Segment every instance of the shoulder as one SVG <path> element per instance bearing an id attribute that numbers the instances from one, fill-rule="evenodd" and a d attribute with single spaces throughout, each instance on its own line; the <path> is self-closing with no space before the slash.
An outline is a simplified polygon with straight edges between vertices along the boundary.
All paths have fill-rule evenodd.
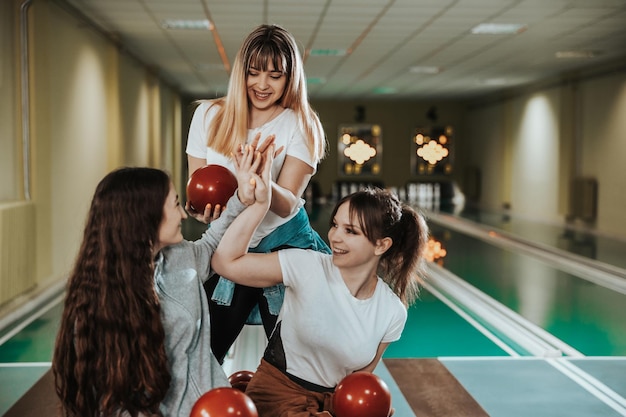
<path id="1" fill-rule="evenodd" d="M 176 244 L 165 247 L 161 251 L 163 258 L 163 265 L 165 269 L 169 271 L 177 267 L 193 265 L 195 258 L 194 243 L 186 240 L 184 240 Z"/>
<path id="2" fill-rule="evenodd" d="M 288 260 L 309 260 L 313 262 L 327 263 L 328 262 L 332 263 L 332 259 L 331 255 L 312 249 L 296 248 L 292 248 L 283 249 L 278 251 L 281 262 L 283 259 Z"/>
<path id="3" fill-rule="evenodd" d="M 283 281 L 286 286 L 291 286 L 298 282 L 308 284 L 314 285 L 313 283 L 319 279 L 327 276 L 334 266 L 331 255 L 310 249 L 289 248 L 278 251 L 279 262 L 283 273 Z"/>
<path id="4" fill-rule="evenodd" d="M 293 110 L 289 108 L 285 108 L 275 119 L 278 125 L 283 126 L 298 126 L 298 119 L 296 114 Z"/>
<path id="5" fill-rule="evenodd" d="M 211 115 L 215 114 L 219 106 L 215 100 L 203 99 L 203 100 L 196 101 L 197 105 L 194 111 L 194 115 Z"/>
<path id="6" fill-rule="evenodd" d="M 295 263 L 299 261 L 309 259 L 309 250 L 305 249 L 297 248 L 289 248 L 283 249 L 278 251 L 279 261 L 283 264 Z"/>
<path id="7" fill-rule="evenodd" d="M 380 297 L 383 298 L 385 303 L 397 310 L 405 312 L 407 310 L 405 306 L 402 302 L 400 298 L 389 286 L 382 278 L 378 278 L 378 286 Z"/>

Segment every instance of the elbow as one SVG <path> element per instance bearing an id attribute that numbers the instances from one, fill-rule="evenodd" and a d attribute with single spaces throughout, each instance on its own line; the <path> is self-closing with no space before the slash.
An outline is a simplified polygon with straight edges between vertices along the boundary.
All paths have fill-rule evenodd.
<path id="1" fill-rule="evenodd" d="M 221 261 L 220 257 L 214 254 L 211 260 L 211 267 L 216 274 L 221 275 L 221 276 L 226 274 L 227 272 L 226 268 L 224 266 L 225 264 Z"/>
<path id="2" fill-rule="evenodd" d="M 280 208 L 272 209 L 272 213 L 273 211 L 274 213 L 282 218 L 286 218 L 287 217 L 293 212 L 293 208 L 287 207 L 283 207 L 285 208 Z"/>
<path id="3" fill-rule="evenodd" d="M 271 205 L 270 210 L 275 214 L 283 218 L 285 218 L 294 213 L 294 212 L 298 207 L 299 199 L 295 198 L 291 199 L 286 199 L 280 202 Z"/>

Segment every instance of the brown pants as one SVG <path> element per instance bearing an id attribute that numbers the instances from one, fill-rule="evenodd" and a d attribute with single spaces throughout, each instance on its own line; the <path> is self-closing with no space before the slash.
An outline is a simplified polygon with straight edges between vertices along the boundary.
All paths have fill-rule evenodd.
<path id="1" fill-rule="evenodd" d="M 245 393 L 254 401 L 260 417 L 303 417 L 328 416 L 328 413 L 320 414 L 324 411 L 332 412 L 332 393 L 321 393 L 307 390 L 288 378 L 285 374 L 262 358 L 261 363 L 247 387 Z"/>

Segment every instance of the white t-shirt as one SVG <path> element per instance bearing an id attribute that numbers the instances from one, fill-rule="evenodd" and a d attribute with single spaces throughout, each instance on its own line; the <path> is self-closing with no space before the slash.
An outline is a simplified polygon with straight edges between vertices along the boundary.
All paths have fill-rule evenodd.
<path id="1" fill-rule="evenodd" d="M 311 250 L 287 249 L 278 252 L 286 293 L 278 319 L 287 367 L 287 372 L 309 382 L 326 387 L 333 387 L 349 374 L 368 365 L 375 357 L 379 344 L 399 340 L 407 318 L 407 309 L 384 281 L 379 278 L 374 294 L 369 299 L 356 299 L 350 292 L 332 261 L 332 256 Z"/>
<path id="2" fill-rule="evenodd" d="M 248 130 L 247 144 L 251 142 L 259 131 L 261 134 L 261 141 L 271 134 L 275 134 L 275 143 L 276 149 L 285 146 L 284 150 L 274 159 L 271 172 L 273 180 L 277 180 L 287 155 L 300 159 L 312 167 L 315 172 L 319 161 L 313 159 L 308 149 L 306 136 L 299 127 L 296 115 L 291 109 L 284 109 L 278 116 L 258 128 Z M 207 146 L 207 130 L 216 113 L 218 108 L 208 101 L 204 101 L 195 110 L 190 126 L 186 151 L 188 155 L 198 158 L 205 159 L 207 164 L 218 164 L 226 167 L 234 173 L 234 166 L 230 158 L 215 151 Z M 283 218 L 270 211 L 268 213 L 252 238 L 251 247 L 257 246 L 261 239 L 266 236 L 279 226 L 285 223 L 295 216 L 300 208 L 304 205 L 304 200 L 300 198 L 300 203 L 289 216 Z"/>

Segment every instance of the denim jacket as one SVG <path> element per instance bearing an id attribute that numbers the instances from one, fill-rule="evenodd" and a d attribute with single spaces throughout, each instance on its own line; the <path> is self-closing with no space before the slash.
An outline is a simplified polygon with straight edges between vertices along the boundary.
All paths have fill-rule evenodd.
<path id="1" fill-rule="evenodd" d="M 280 226 L 267 236 L 254 248 L 250 248 L 249 252 L 262 253 L 267 253 L 282 248 L 291 247 L 314 250 L 330 254 L 330 249 L 317 232 L 312 229 L 305 209 L 303 206 L 296 215 L 288 222 Z M 211 299 L 221 305 L 229 306 L 232 300 L 235 283 L 221 276 L 212 295 Z M 284 295 L 284 284 L 279 284 L 274 286 L 264 288 L 263 293 L 267 300 L 270 313 L 277 316 L 280 311 Z M 262 324 L 258 308 L 254 308 L 248 319 L 247 324 Z"/>

